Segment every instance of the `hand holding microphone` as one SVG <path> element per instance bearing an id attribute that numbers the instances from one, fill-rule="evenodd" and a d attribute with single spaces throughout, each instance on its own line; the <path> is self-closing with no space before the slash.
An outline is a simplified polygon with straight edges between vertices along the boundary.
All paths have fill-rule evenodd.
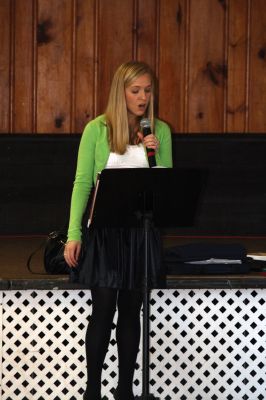
<path id="1" fill-rule="evenodd" d="M 155 153 L 159 146 L 159 143 L 156 137 L 152 134 L 151 129 L 151 124 L 149 119 L 147 118 L 142 118 L 140 122 L 141 132 L 143 136 L 142 141 L 143 139 L 143 144 L 145 145 L 149 164 L 150 169 L 151 168 L 156 166 L 156 164 Z"/>

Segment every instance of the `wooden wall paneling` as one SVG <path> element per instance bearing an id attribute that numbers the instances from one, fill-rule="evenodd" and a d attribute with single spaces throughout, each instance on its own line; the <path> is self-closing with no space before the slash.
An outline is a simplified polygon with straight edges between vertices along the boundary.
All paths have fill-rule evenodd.
<path id="1" fill-rule="evenodd" d="M 53 132 L 60 133 L 66 133 L 70 132 L 72 87 L 71 80 L 71 60 L 73 29 L 73 0 L 57 0 L 53 1 L 47 0 L 39 0 L 38 5 L 38 21 L 37 42 L 38 46 L 37 61 L 37 130 L 38 133 L 49 133 Z"/>
<path id="2" fill-rule="evenodd" d="M 249 42 L 248 33 L 249 0 L 245 1 L 241 0 L 232 0 L 228 3 L 229 11 L 228 50 L 228 70 L 227 115 L 227 126 L 226 131 L 231 132 L 245 132 L 246 128 L 247 98 L 246 94 L 247 76 L 247 59 Z"/>
<path id="3" fill-rule="evenodd" d="M 157 47 L 159 17 L 159 0 L 138 0 L 137 5 L 138 5 L 137 10 L 136 26 L 134 26 L 134 31 L 135 29 L 137 34 L 136 43 L 136 55 L 133 57 L 147 63 L 152 67 L 155 72 L 157 72 Z"/>
<path id="4" fill-rule="evenodd" d="M 227 1 L 223 0 L 190 0 L 189 51 L 189 72 L 188 123 L 188 128 L 189 132 L 224 132 L 224 100 L 226 83 L 227 69 L 225 53 L 225 34 Z"/>
<path id="5" fill-rule="evenodd" d="M 187 37 L 186 33 L 187 29 L 187 14 L 189 9 L 187 0 L 168 0 L 167 2 L 162 1 L 160 5 L 160 24 L 159 49 L 159 113 L 160 117 L 169 123 L 173 132 L 184 132 L 187 128 L 185 122 L 186 88 L 187 57 L 186 55 Z"/>
<path id="6" fill-rule="evenodd" d="M 12 87 L 12 82 L 13 77 L 11 75 L 13 71 L 11 60 L 12 56 L 12 20 L 11 22 L 13 3 L 9 0 L 0 0 L 0 38 L 1 42 L 0 59 L 0 133 L 7 133 L 10 131 L 11 115 Z"/>
<path id="7" fill-rule="evenodd" d="M 106 106 L 112 78 L 115 71 L 119 65 L 132 59 L 134 55 L 133 32 L 134 21 L 133 18 L 133 11 L 135 7 L 133 0 L 112 0 L 112 3 L 108 0 L 99 0 L 99 15 L 97 35 L 98 46 L 97 55 L 98 70 L 97 73 L 97 85 L 95 89 L 97 93 L 96 106 L 96 114 L 104 112 Z"/>
<path id="8" fill-rule="evenodd" d="M 74 54 L 73 67 L 74 71 L 73 76 L 73 80 L 74 88 L 73 92 L 74 98 L 74 122 L 73 131 L 77 133 L 82 132 L 87 122 L 95 117 L 94 91 L 95 91 L 94 83 L 95 77 L 96 60 L 95 49 L 95 30 L 96 8 L 96 0 L 78 0 L 76 6 L 76 39 L 74 45 Z"/>
<path id="9" fill-rule="evenodd" d="M 250 77 L 249 82 L 250 88 L 249 99 L 249 131 L 251 132 L 266 133 L 266 5 L 264 0 L 252 0 L 251 5 L 251 40 L 250 63 Z"/>
<path id="10" fill-rule="evenodd" d="M 159 78 L 159 116 L 170 124 L 173 132 L 266 132 L 266 9 L 265 0 L 83 0 L 0 0 L 0 36 L 1 40 L 0 59 L 0 133 L 17 132 L 60 133 L 81 132 L 87 121 L 104 111 L 114 71 L 122 62 L 135 58 L 148 62 L 155 70 Z"/>
<path id="11" fill-rule="evenodd" d="M 34 21 L 33 0 L 16 0 L 15 7 L 15 49 L 14 72 L 14 106 L 13 111 L 15 118 L 14 117 L 13 131 L 16 133 L 30 133 L 34 131 L 33 124 L 34 119 L 33 116 L 33 100 L 34 86 L 33 75 L 34 77 L 33 68 L 34 68 L 33 63 L 34 58 L 33 53 L 33 40 L 34 38 L 33 33 Z"/>

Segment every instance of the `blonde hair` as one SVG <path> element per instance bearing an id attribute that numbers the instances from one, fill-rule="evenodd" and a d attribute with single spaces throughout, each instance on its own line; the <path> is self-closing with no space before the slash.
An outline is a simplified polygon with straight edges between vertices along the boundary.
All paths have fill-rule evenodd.
<path id="1" fill-rule="evenodd" d="M 149 75 L 151 79 L 151 94 L 150 101 L 144 116 L 150 119 L 152 128 L 154 127 L 154 94 L 155 80 L 154 75 L 150 67 L 146 63 L 137 61 L 131 61 L 121 65 L 116 71 L 113 78 L 109 95 L 109 97 L 105 113 L 107 126 L 108 126 L 108 133 L 109 143 L 111 150 L 119 154 L 124 154 L 130 141 L 127 107 L 126 105 L 125 90 L 131 83 L 139 77 L 145 74 Z"/>

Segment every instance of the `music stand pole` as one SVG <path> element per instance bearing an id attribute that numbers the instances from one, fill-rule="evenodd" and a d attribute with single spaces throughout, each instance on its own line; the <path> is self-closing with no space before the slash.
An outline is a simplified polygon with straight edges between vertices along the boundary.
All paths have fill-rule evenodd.
<path id="1" fill-rule="evenodd" d="M 143 333 L 142 366 L 142 395 L 136 397 L 136 399 L 143 400 L 154 400 L 159 399 L 149 393 L 149 334 L 150 302 L 150 293 L 148 280 L 149 274 L 148 267 L 149 257 L 148 259 L 149 249 L 149 237 L 152 214 L 148 212 L 143 214 L 144 238 L 144 271 L 143 294 Z"/>

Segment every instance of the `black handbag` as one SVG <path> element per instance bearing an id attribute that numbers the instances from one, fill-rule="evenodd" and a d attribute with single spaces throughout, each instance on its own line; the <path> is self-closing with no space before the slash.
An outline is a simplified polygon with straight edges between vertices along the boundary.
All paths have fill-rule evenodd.
<path id="1" fill-rule="evenodd" d="M 43 261 L 44 259 L 44 268 L 48 274 L 70 274 L 71 269 L 66 262 L 64 256 L 64 250 L 67 239 L 67 235 L 65 230 L 54 231 L 49 233 L 45 247 L 44 252 Z"/>
<path id="2" fill-rule="evenodd" d="M 34 255 L 44 247 L 43 261 L 45 270 L 47 273 L 52 275 L 69 274 L 71 282 L 77 282 L 80 268 L 81 261 L 83 260 L 85 253 L 84 248 L 82 244 L 80 256 L 78 262 L 78 266 L 74 268 L 69 267 L 64 258 L 64 249 L 67 239 L 67 235 L 68 225 L 65 225 L 64 227 L 58 230 L 53 231 L 49 233 L 45 241 L 33 252 L 29 255 L 27 262 L 27 267 L 29 271 L 33 274 L 41 275 L 39 272 L 34 272 L 31 267 L 31 262 Z M 89 214 L 90 206 L 92 202 L 94 194 L 94 188 L 92 188 L 89 200 L 87 209 L 83 217 L 82 228 L 83 235 L 86 234 L 87 228 L 87 223 Z"/>
<path id="3" fill-rule="evenodd" d="M 31 263 L 32 259 L 36 253 L 43 249 L 44 249 L 43 258 L 43 262 L 45 271 L 49 274 L 54 275 L 68 274 L 72 273 L 72 268 L 69 267 L 64 258 L 64 252 L 65 244 L 67 240 L 67 231 L 65 228 L 57 231 L 54 231 L 48 234 L 47 238 L 40 245 L 36 250 L 32 252 L 28 258 L 27 263 L 27 267 L 29 271 L 33 274 L 41 275 L 41 273 L 33 271 L 31 267 Z M 74 269 L 77 270 L 77 267 Z"/>
<path id="4" fill-rule="evenodd" d="M 78 282 L 80 268 L 81 262 L 84 256 L 84 249 L 82 244 L 80 255 L 77 266 L 73 268 L 69 267 L 65 260 L 64 255 L 64 250 L 67 239 L 67 228 L 58 231 L 54 231 L 49 234 L 45 247 L 44 252 L 44 265 L 45 269 L 48 274 L 56 275 L 65 274 L 69 275 L 69 278 L 72 283 Z"/>

